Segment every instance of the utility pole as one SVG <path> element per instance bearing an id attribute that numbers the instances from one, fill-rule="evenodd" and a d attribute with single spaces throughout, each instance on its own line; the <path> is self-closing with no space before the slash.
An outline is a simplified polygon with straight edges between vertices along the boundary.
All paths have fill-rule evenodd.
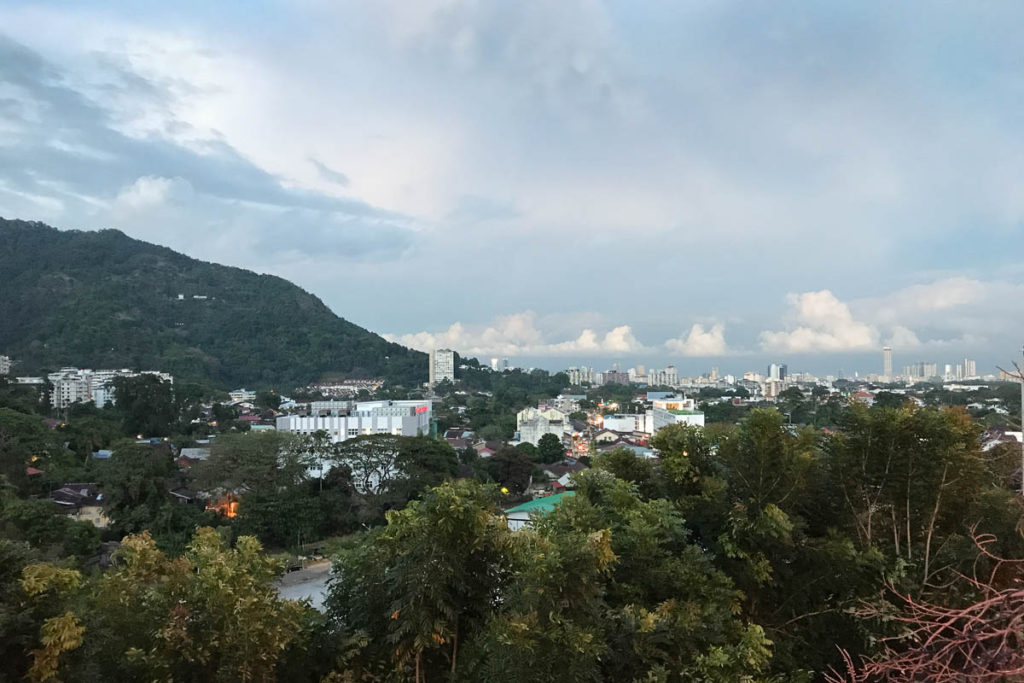
<path id="1" fill-rule="evenodd" d="M 1024 345 L 1022 345 L 1022 359 L 1020 363 L 1014 360 L 1013 365 L 1017 372 L 1011 372 L 998 367 L 1005 375 L 1013 378 L 1020 382 L 1021 390 L 1020 425 L 1022 437 L 1021 442 L 1021 474 L 1020 493 L 1024 497 Z"/>

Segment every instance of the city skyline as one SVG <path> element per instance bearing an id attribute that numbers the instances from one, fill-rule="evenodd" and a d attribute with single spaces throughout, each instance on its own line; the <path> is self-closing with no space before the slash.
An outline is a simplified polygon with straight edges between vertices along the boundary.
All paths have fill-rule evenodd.
<path id="1" fill-rule="evenodd" d="M 922 359 L 908 352 L 901 355 L 898 348 L 882 347 L 874 354 L 865 354 L 860 365 L 842 366 L 831 364 L 829 357 L 818 357 L 807 363 L 791 363 L 785 357 L 753 355 L 721 359 L 709 364 L 703 359 L 683 358 L 679 359 L 663 358 L 652 363 L 650 357 L 623 359 L 592 358 L 587 361 L 545 358 L 541 359 L 510 358 L 510 367 L 538 368 L 550 371 L 564 371 L 569 368 L 588 368 L 596 372 L 614 371 L 625 372 L 630 369 L 659 369 L 672 366 L 680 377 L 706 377 L 715 373 L 719 378 L 729 374 L 740 378 L 746 372 L 756 372 L 769 377 L 773 365 L 781 366 L 789 374 L 811 374 L 823 378 L 827 376 L 850 378 L 876 376 L 880 380 L 886 376 L 885 350 L 889 349 L 896 361 L 892 361 L 890 378 L 894 381 L 919 380 L 929 378 L 907 373 L 907 367 L 924 364 L 937 368 L 935 376 L 953 380 L 971 377 L 998 376 L 1000 371 L 998 366 L 986 367 L 968 354 Z M 966 361 L 974 372 L 957 376 L 957 367 Z M 951 372 L 945 375 L 946 365 Z M 1012 366 L 1012 361 L 1002 367 Z"/>
<path id="2" fill-rule="evenodd" d="M 1013 86 L 1024 49 L 1012 29 L 1024 20 L 1024 7 L 1013 3 L 935 8 L 921 1 L 882 7 L 853 2 L 754 8 L 738 2 L 657 5 L 593 2 L 512 5 L 453 2 L 275 5 L 181 3 L 172 8 L 143 5 L 130 14 L 105 3 L 13 2 L 0 9 L 0 85 L 15 103 L 0 114 L 6 144 L 0 152 L 0 214 L 76 229 L 114 228 L 199 258 L 280 275 L 319 295 L 338 315 L 417 349 L 451 348 L 482 358 L 640 357 L 713 360 L 780 355 L 816 366 L 852 367 L 885 343 L 927 359 L 972 353 L 985 368 L 1014 359 L 1024 338 L 1024 320 L 1005 312 L 1024 296 L 1024 266 L 1008 246 L 1022 235 L 1024 136 L 1012 113 L 1024 106 L 1024 92 Z M 430 290 L 435 306 L 418 305 L 408 295 Z M 371 281 L 374 296 L 350 296 Z M 587 296 L 549 296 L 578 289 Z"/>

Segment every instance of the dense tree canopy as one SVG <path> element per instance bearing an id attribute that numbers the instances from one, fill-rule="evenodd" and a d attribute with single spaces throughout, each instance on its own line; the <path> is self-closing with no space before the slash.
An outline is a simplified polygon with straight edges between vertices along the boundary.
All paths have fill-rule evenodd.
<path id="1" fill-rule="evenodd" d="M 269 431 L 218 435 L 210 456 L 185 474 L 173 461 L 169 444 L 111 440 L 105 428 L 120 419 L 105 411 L 69 411 L 69 424 L 51 429 L 18 398 L 0 408 L 0 455 L 5 468 L 0 495 L 0 678 L 41 680 L 317 680 L 582 681 L 814 681 L 849 658 L 853 680 L 916 662 L 957 663 L 929 643 L 952 643 L 958 653 L 994 652 L 987 664 L 971 660 L 972 675 L 1006 670 L 1018 661 L 970 640 L 972 634 L 1005 633 L 1016 617 L 1004 607 L 1020 599 L 1018 581 L 1024 548 L 1021 498 L 1010 486 L 1018 475 L 1019 449 L 980 447 L 980 425 L 961 408 L 917 407 L 912 401 L 839 407 L 825 431 L 812 425 L 825 397 L 800 393 L 782 399 L 808 407 L 809 425 L 797 426 L 780 410 L 753 408 L 735 424 L 666 427 L 652 439 L 656 460 L 622 448 L 593 456 L 592 468 L 574 477 L 575 490 L 523 530 L 510 532 L 501 508 L 526 490 L 536 467 L 529 449 L 508 447 L 485 459 L 426 437 L 366 436 L 335 444 L 323 433 L 298 437 Z M 250 534 L 276 549 L 297 549 L 308 542 L 342 534 L 325 614 L 277 598 L 272 585 L 281 568 Z M 110 569 L 98 570 L 100 530 L 62 515 L 46 498 L 46 481 L 24 475 L 26 464 L 40 463 L 60 477 L 75 472 L 101 484 L 111 525 L 103 538 L 124 538 Z M 169 494 L 183 483 L 238 501 L 237 517 L 219 517 Z M 938 641 L 907 638 L 907 625 L 932 630 Z M 86 456 L 97 442 L 114 446 L 108 461 Z M 928 614 L 949 615 L 956 632 L 937 629 Z"/>
<path id="2" fill-rule="evenodd" d="M 0 274 L 5 288 L 0 304 L 0 349 L 22 361 L 26 372 L 72 364 L 88 367 L 170 371 L 178 379 L 206 380 L 230 388 L 241 386 L 290 387 L 305 385 L 328 374 L 386 378 L 410 386 L 427 380 L 427 355 L 390 342 L 333 314 L 318 298 L 280 278 L 195 260 L 166 248 L 132 239 L 117 231 L 60 231 L 38 223 L 0 219 Z"/>

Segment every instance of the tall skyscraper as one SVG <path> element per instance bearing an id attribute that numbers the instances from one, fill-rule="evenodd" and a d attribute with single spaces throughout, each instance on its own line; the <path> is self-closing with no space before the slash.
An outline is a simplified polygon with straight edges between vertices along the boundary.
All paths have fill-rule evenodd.
<path id="1" fill-rule="evenodd" d="M 886 380 L 892 380 L 892 348 L 886 345 L 883 349 L 883 378 Z"/>
<path id="2" fill-rule="evenodd" d="M 433 349 L 429 355 L 429 382 L 431 387 L 446 379 L 454 383 L 454 352 L 449 349 Z"/>

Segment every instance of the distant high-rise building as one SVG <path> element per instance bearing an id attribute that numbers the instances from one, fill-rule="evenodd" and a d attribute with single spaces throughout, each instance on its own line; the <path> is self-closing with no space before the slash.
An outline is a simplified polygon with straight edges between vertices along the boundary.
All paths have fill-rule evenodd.
<path id="1" fill-rule="evenodd" d="M 498 371 L 499 365 L 499 358 L 491 358 L 490 361 L 491 369 L 494 371 Z"/>
<path id="2" fill-rule="evenodd" d="M 964 368 L 964 378 L 970 378 L 977 377 L 976 364 L 974 360 L 969 359 L 965 358 L 963 362 Z"/>
<path id="3" fill-rule="evenodd" d="M 766 376 L 768 380 L 779 381 L 781 380 L 781 374 L 782 370 L 780 365 L 775 363 L 770 363 L 767 368 Z"/>
<path id="4" fill-rule="evenodd" d="M 887 381 L 892 379 L 892 348 L 886 345 L 883 349 L 883 378 Z"/>
<path id="5" fill-rule="evenodd" d="M 788 378 L 788 368 L 787 364 L 781 364 L 779 367 L 779 380 L 784 381 Z"/>
<path id="6" fill-rule="evenodd" d="M 603 379 L 605 384 L 617 384 L 628 385 L 631 380 L 629 374 L 615 369 L 603 373 Z"/>
<path id="7" fill-rule="evenodd" d="M 11 368 L 11 360 L 8 356 L 4 355 L 0 355 L 0 375 L 6 375 L 10 374 Z"/>
<path id="8" fill-rule="evenodd" d="M 568 368 L 567 372 L 570 384 L 575 386 L 585 383 L 597 383 L 593 369 L 585 366 L 579 367 L 573 367 Z"/>
<path id="9" fill-rule="evenodd" d="M 447 349 L 435 349 L 430 352 L 429 359 L 429 385 L 433 386 L 442 381 L 446 380 L 454 382 L 454 351 Z"/>
<path id="10" fill-rule="evenodd" d="M 675 365 L 670 365 L 663 369 L 651 369 L 647 374 L 647 384 L 651 386 L 665 386 L 676 387 L 679 383 L 678 373 Z"/>

